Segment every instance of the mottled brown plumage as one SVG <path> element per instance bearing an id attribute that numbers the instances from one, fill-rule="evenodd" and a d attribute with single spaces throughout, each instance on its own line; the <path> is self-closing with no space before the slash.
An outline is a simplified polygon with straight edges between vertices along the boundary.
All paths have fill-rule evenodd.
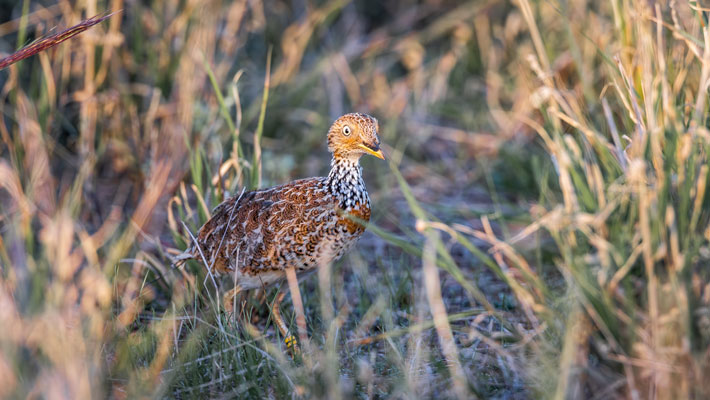
<path id="1" fill-rule="evenodd" d="M 176 259 L 180 261 L 191 258 L 206 261 L 208 269 L 219 275 L 229 274 L 237 285 L 227 297 L 231 297 L 240 291 L 267 286 L 285 279 L 287 268 L 292 268 L 300 274 L 337 260 L 354 244 L 364 231 L 364 226 L 357 220 L 368 221 L 370 217 L 370 200 L 362 178 L 359 159 L 364 153 L 384 158 L 379 148 L 378 121 L 367 114 L 354 113 L 345 115 L 335 120 L 328 133 L 328 150 L 333 153 L 330 174 L 326 177 L 306 178 L 268 189 L 248 192 L 228 199 L 214 209 L 212 218 L 199 230 L 196 241 L 199 246 L 193 245 Z M 224 301 L 228 307 L 230 300 Z"/>

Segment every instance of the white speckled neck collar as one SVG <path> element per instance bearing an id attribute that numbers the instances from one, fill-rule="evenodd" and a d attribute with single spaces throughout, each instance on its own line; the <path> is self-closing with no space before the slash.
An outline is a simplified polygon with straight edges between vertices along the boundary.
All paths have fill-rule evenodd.
<path id="1" fill-rule="evenodd" d="M 355 204 L 367 204 L 369 207 L 369 196 L 366 190 L 362 175 L 362 170 L 358 159 L 338 158 L 333 158 L 330 172 L 326 180 L 326 184 L 328 191 L 338 198 L 341 207 L 346 210 L 350 210 Z"/>

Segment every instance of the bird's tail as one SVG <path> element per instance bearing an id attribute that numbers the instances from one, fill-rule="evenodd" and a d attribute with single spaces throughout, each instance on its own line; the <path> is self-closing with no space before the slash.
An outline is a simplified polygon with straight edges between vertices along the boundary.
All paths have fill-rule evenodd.
<path id="1" fill-rule="evenodd" d="M 172 258 L 172 263 L 173 267 L 179 268 L 183 265 L 184 265 L 187 260 L 193 259 L 195 258 L 192 247 L 190 247 L 182 253 Z"/>

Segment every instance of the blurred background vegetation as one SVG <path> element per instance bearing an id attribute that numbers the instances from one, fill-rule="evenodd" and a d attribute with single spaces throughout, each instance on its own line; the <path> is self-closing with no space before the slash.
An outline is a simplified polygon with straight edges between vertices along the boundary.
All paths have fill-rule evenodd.
<path id="1" fill-rule="evenodd" d="M 694 1 L 658 2 L 641 0 L 305 1 L 1 1 L 0 6 L 0 54 L 9 54 L 32 41 L 104 12 L 119 12 L 106 21 L 66 43 L 0 71 L 0 397 L 89 398 L 93 397 L 360 398 L 701 398 L 710 396 L 710 301 L 708 181 L 710 54 L 709 10 Z M 182 250 L 219 201 L 246 188 L 267 187 L 298 178 L 326 174 L 330 165 L 324 135 L 335 117 L 354 110 L 377 116 L 388 163 L 364 158 L 364 174 L 373 203 L 373 217 L 364 238 L 346 258 L 300 284 L 308 326 L 302 357 L 288 358 L 267 311 L 277 292 L 250 295 L 235 321 L 221 313 L 216 303 L 218 286 L 196 262 L 181 270 L 171 268 L 170 256 Z"/>

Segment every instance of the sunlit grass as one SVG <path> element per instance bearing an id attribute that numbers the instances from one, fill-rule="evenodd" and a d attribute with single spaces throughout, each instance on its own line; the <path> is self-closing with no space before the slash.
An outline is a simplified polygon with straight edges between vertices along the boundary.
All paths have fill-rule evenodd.
<path id="1" fill-rule="evenodd" d="M 708 179 L 710 50 L 707 11 L 692 3 L 668 5 L 642 1 L 509 3 L 495 0 L 463 2 L 457 5 L 330 1 L 296 12 L 290 3 L 232 2 L 87 3 L 77 7 L 64 3 L 45 9 L 29 1 L 15 6 L 13 20 L 0 22 L 0 51 L 9 52 L 56 25 L 69 26 L 87 15 L 124 8 L 120 14 L 58 47 L 0 71 L 0 327 L 0 397 L 218 397 L 253 398 L 490 397 L 701 398 L 707 396 L 709 323 Z M 245 295 L 235 316 L 224 314 L 220 294 L 231 282 L 213 279 L 198 261 L 173 269 L 171 262 L 222 200 L 246 190 L 328 172 L 325 132 L 334 118 L 348 111 L 366 111 L 378 117 L 388 162 L 365 159 L 363 167 L 374 210 L 367 232 L 352 254 L 296 286 L 285 283 L 284 315 L 302 338 L 303 356 L 289 358 L 268 311 L 277 290 Z"/>

